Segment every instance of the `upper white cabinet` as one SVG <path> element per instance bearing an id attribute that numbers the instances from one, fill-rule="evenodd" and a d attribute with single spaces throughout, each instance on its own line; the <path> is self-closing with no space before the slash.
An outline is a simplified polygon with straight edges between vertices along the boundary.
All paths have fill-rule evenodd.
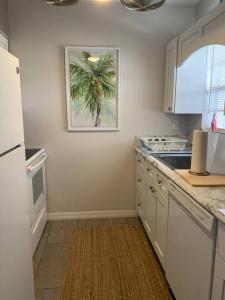
<path id="1" fill-rule="evenodd" d="M 164 111 L 167 112 L 174 112 L 174 108 L 176 92 L 176 81 L 177 61 L 177 55 L 178 39 L 176 38 L 168 44 L 166 54 L 166 68 L 165 89 L 165 100 Z"/>
<path id="2" fill-rule="evenodd" d="M 225 28 L 225 3 L 218 6 L 208 15 L 203 18 L 201 23 L 200 26 L 202 27 L 202 31 L 201 46 L 208 45 L 216 44 L 225 45 L 225 34 L 224 36 Z"/>
<path id="3" fill-rule="evenodd" d="M 203 106 L 206 89 L 207 71 L 207 47 L 204 47 L 197 50 L 191 55 L 178 67 L 178 56 L 185 52 L 185 56 L 188 51 L 190 51 L 192 38 L 194 39 L 195 33 L 189 38 L 186 37 L 182 44 L 178 39 L 174 40 L 168 45 L 167 50 L 166 80 L 165 93 L 165 104 L 164 111 L 168 113 L 170 112 L 178 114 L 201 114 L 203 111 Z M 177 51 L 178 42 L 180 50 Z M 189 50 L 183 50 L 187 48 L 189 46 Z"/>
<path id="4" fill-rule="evenodd" d="M 180 66 L 186 59 L 188 57 L 200 47 L 199 43 L 201 39 L 202 33 L 202 28 L 197 24 L 195 24 L 181 35 L 179 38 L 178 51 L 178 58 L 177 65 Z"/>
<path id="5" fill-rule="evenodd" d="M 178 59 L 177 64 L 178 66 L 182 65 L 185 60 L 194 52 L 199 49 L 205 46 L 212 45 L 220 44 L 221 45 L 225 45 L 225 37 L 224 33 L 225 29 L 225 3 L 217 6 L 211 11 L 206 15 L 182 34 L 181 34 L 179 38 L 178 53 Z"/>
<path id="6" fill-rule="evenodd" d="M 199 114 L 203 113 L 203 104 L 206 86 L 207 50 L 206 46 L 213 45 L 225 45 L 225 3 L 224 3 L 214 8 L 208 15 L 206 15 L 177 38 L 170 42 L 167 47 L 166 64 L 165 94 L 164 111 L 168 113 L 187 114 Z"/>

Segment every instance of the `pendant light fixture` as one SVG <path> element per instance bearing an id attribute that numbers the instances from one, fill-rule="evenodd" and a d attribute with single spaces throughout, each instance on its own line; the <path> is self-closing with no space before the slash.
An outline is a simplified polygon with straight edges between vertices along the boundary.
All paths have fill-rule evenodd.
<path id="1" fill-rule="evenodd" d="M 160 7 L 164 4 L 166 0 L 120 0 L 123 5 L 127 8 L 131 10 L 142 11 L 152 10 L 156 9 Z"/>
<path id="2" fill-rule="evenodd" d="M 51 5 L 56 6 L 67 6 L 75 4 L 80 0 L 45 0 L 45 2 Z"/>
<path id="3" fill-rule="evenodd" d="M 123 5 L 127 8 L 131 10 L 142 11 L 153 10 L 158 8 L 162 6 L 166 1 L 167 0 L 120 0 Z M 78 3 L 79 0 L 43 0 L 47 3 L 54 6 L 67 6 L 72 5 Z"/>

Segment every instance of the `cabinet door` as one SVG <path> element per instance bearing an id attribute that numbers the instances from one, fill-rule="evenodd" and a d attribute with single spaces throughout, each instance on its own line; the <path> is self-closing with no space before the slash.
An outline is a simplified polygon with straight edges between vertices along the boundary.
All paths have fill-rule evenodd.
<path id="1" fill-rule="evenodd" d="M 145 172 L 145 159 L 141 154 L 137 153 L 136 158 L 136 172 L 139 173 Z"/>
<path id="2" fill-rule="evenodd" d="M 142 220 L 143 221 L 144 221 L 145 213 L 145 206 L 146 190 L 144 178 L 144 174 L 139 172 L 138 174 L 137 172 L 136 185 L 136 200 L 137 210 L 138 214 Z"/>
<path id="3" fill-rule="evenodd" d="M 225 224 L 220 222 L 219 222 L 218 226 L 217 239 L 217 243 L 216 250 L 217 252 L 224 261 L 225 261 Z"/>
<path id="4" fill-rule="evenodd" d="M 221 256 L 216 255 L 215 264 L 214 274 L 213 283 L 212 300 L 225 300 L 225 262 L 219 257 Z"/>
<path id="5" fill-rule="evenodd" d="M 194 52 L 194 54 L 189 56 L 177 70 L 176 94 L 175 113 L 180 114 L 184 113 L 189 114 L 199 114 L 203 113 L 203 108 L 205 103 L 206 97 L 206 77 L 208 70 L 208 50 L 206 46 Z"/>
<path id="6" fill-rule="evenodd" d="M 178 39 L 176 38 L 168 44 L 166 52 L 166 69 L 165 88 L 164 112 L 174 112 L 174 106 L 176 94 L 176 77 L 177 61 L 177 57 Z"/>
<path id="7" fill-rule="evenodd" d="M 137 210 L 138 214 L 144 223 L 145 212 L 146 192 L 146 188 L 145 171 L 146 167 L 145 169 L 146 162 L 145 159 L 141 154 L 137 153 L 136 160 L 136 202 Z"/>
<path id="8" fill-rule="evenodd" d="M 194 25 L 182 34 L 179 39 L 178 50 L 178 66 L 182 65 L 183 62 L 194 52 L 201 47 L 202 41 L 202 26 L 198 23 Z"/>
<path id="9" fill-rule="evenodd" d="M 155 190 L 153 183 L 148 182 L 147 186 L 146 195 L 146 212 L 144 226 L 149 237 L 152 243 L 154 243 L 155 239 L 155 225 L 156 209 Z"/>
<path id="10" fill-rule="evenodd" d="M 156 205 L 155 227 L 155 236 L 154 247 L 158 257 L 163 267 L 164 269 L 165 267 L 166 245 L 167 234 L 167 230 L 168 210 L 168 199 L 161 194 L 160 192 L 156 191 L 155 197 Z"/>

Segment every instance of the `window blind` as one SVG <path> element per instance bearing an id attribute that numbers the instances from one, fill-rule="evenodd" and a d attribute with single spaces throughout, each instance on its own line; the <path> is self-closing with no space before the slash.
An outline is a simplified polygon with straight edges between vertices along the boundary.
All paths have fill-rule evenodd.
<path id="1" fill-rule="evenodd" d="M 225 129 L 225 46 L 216 45 L 214 46 L 209 46 L 208 51 L 208 63 L 207 86 L 207 95 L 209 106 L 208 105 L 209 120 L 212 120 L 213 114 L 216 113 L 217 125 L 217 129 Z"/>

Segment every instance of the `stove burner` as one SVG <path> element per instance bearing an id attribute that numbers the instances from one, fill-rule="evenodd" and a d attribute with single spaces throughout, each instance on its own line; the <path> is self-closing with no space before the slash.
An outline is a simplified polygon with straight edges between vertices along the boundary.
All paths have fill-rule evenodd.
<path id="1" fill-rule="evenodd" d="M 42 149 L 41 148 L 38 148 L 34 149 L 25 149 L 25 151 L 26 161 L 27 161 L 38 152 Z"/>

